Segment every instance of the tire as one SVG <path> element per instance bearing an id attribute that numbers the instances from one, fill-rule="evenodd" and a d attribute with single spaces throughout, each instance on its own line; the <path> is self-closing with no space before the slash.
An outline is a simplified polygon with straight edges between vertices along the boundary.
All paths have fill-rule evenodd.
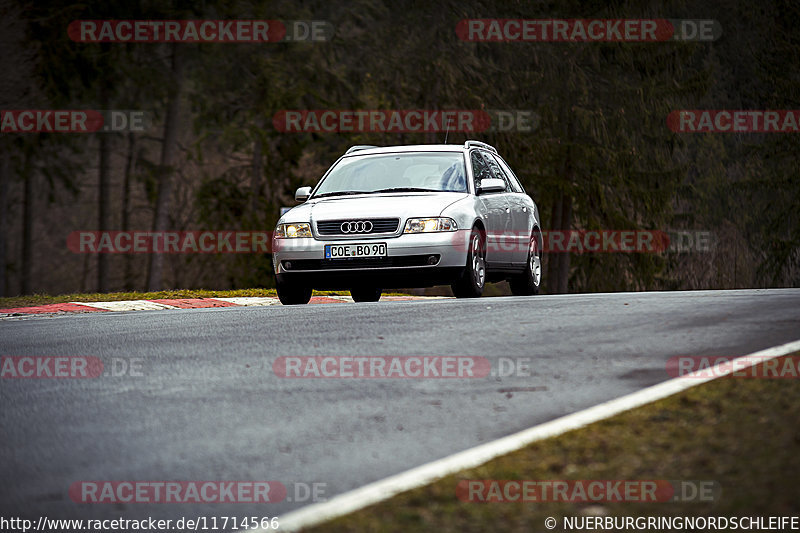
<path id="1" fill-rule="evenodd" d="M 357 288 L 352 288 L 350 291 L 354 302 L 378 302 L 381 296 L 382 290 L 378 288 L 364 287 Z"/>
<path id="2" fill-rule="evenodd" d="M 305 287 L 278 280 L 276 286 L 277 293 L 280 301 L 283 305 L 299 305 L 306 304 L 310 301 L 312 292 L 311 287 Z"/>
<path id="3" fill-rule="evenodd" d="M 542 271 L 541 252 L 536 234 L 531 237 L 526 268 L 523 273 L 510 279 L 510 285 L 511 291 L 514 296 L 527 296 L 539 294 L 542 277 Z"/>
<path id="4" fill-rule="evenodd" d="M 469 245 L 465 267 L 460 276 L 451 286 L 454 295 L 458 298 L 476 298 L 481 296 L 486 282 L 485 243 L 485 239 L 482 231 L 477 228 L 473 228 L 469 240 Z"/>

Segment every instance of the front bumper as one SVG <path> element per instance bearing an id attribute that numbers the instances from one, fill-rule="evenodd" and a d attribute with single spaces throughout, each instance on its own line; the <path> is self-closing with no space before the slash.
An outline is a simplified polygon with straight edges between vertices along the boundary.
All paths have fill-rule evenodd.
<path id="1" fill-rule="evenodd" d="M 460 273 L 466 263 L 468 235 L 463 231 L 420 234 L 408 234 L 327 240 L 319 240 L 312 238 L 290 239 L 274 239 L 273 244 L 273 265 L 279 280 L 321 289 L 343 289 L 366 284 L 386 288 L 428 286 L 452 282 Z M 387 258 L 325 259 L 325 245 L 378 243 L 387 243 Z"/>

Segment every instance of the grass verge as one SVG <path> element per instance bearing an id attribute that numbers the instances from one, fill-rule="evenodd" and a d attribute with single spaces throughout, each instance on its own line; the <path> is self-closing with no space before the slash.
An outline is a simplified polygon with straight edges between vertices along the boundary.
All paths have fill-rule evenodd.
<path id="1" fill-rule="evenodd" d="M 57 295 L 37 294 L 0 298 L 0 309 L 8 309 L 69 302 L 102 302 L 109 301 L 167 299 L 194 298 L 245 297 L 277 297 L 275 289 L 247 289 L 218 291 L 199 289 L 192 290 L 176 290 L 153 292 L 82 293 Z M 336 295 L 349 296 L 349 291 L 313 291 L 314 296 L 332 296 Z M 385 292 L 384 295 L 405 295 L 404 293 L 394 292 Z"/>
<path id="2" fill-rule="evenodd" d="M 553 531 L 562 531 L 562 517 L 583 515 L 630 516 L 797 516 L 800 512 L 800 381 L 791 379 L 749 379 L 723 378 L 554 438 L 542 441 L 473 469 L 462 472 L 311 529 L 315 531 L 405 532 L 412 531 L 461 532 L 501 531 L 506 532 L 546 531 L 544 519 L 555 516 L 559 523 Z M 467 503 L 456 498 L 456 484 L 464 479 L 535 480 L 715 480 L 722 489 L 715 501 L 668 503 Z"/>

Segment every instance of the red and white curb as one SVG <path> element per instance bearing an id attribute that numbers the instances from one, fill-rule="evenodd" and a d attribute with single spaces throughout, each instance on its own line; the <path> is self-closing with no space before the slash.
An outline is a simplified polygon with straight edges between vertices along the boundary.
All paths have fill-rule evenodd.
<path id="1" fill-rule="evenodd" d="M 195 298 L 140 300 L 97 302 L 72 302 L 43 305 L 39 306 L 4 309 L 0 309 L 0 318 L 4 318 L 37 314 L 53 314 L 99 312 L 114 312 L 177 309 L 185 309 L 246 306 L 268 306 L 281 304 L 277 297 L 224 297 L 222 298 Z M 309 304 L 350 303 L 354 302 L 350 296 L 313 296 Z M 403 301 L 443 299 L 444 297 L 401 296 L 383 296 L 381 301 Z"/>

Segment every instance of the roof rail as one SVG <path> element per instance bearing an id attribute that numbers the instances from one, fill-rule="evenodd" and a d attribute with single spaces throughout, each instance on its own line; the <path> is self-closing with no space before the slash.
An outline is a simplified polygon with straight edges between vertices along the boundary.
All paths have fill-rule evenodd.
<path id="1" fill-rule="evenodd" d="M 375 145 L 356 145 L 351 147 L 346 151 L 346 155 L 347 154 L 357 151 L 373 148 L 377 148 L 377 146 Z"/>
<path id="2" fill-rule="evenodd" d="M 486 143 L 478 141 L 472 140 L 467 140 L 464 145 L 465 148 L 469 148 L 474 146 L 486 149 L 497 154 L 499 152 L 494 147 Z"/>

